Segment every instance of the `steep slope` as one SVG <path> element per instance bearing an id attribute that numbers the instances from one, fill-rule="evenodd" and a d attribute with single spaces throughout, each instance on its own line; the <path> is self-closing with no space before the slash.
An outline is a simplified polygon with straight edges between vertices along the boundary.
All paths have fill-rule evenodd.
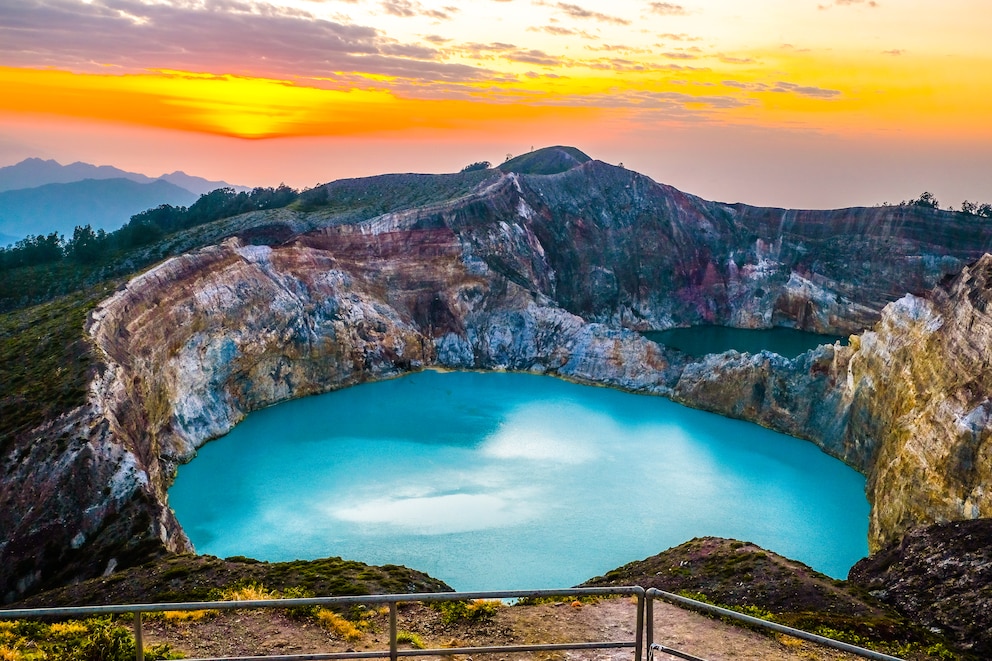
<path id="1" fill-rule="evenodd" d="M 978 509 L 961 509 L 962 487 L 941 499 L 952 484 L 919 485 L 931 472 L 923 466 L 906 483 L 877 468 L 881 453 L 910 454 L 887 407 L 904 402 L 902 390 L 868 386 L 894 377 L 870 348 L 902 346 L 885 325 L 846 350 L 829 346 L 791 362 L 769 354 L 742 356 L 733 353 L 697 363 L 646 340 L 635 331 L 706 322 L 758 328 L 776 324 L 837 333 L 856 332 L 879 319 L 883 305 L 918 287 L 920 294 L 992 246 L 992 229 L 959 215 L 902 207 L 815 212 L 764 210 L 706 202 L 623 169 L 592 160 L 551 175 L 472 173 L 472 177 L 425 178 L 405 175 L 339 182 L 316 190 L 306 209 L 254 213 L 217 224 L 237 234 L 222 243 L 168 260 L 134 279 L 91 312 L 88 330 L 99 365 L 89 388 L 88 404 L 6 444 L 0 463 L 0 528 L 13 532 L 0 542 L 0 588 L 5 600 L 77 577 L 91 576 L 171 550 L 188 550 L 188 542 L 168 507 L 166 495 L 176 463 L 192 459 L 198 446 L 228 430 L 249 412 L 275 402 L 428 367 L 525 370 L 667 396 L 766 424 L 811 440 L 870 475 L 874 544 L 920 520 L 989 514 L 988 500 L 972 497 Z M 385 203 L 382 186 L 406 195 L 411 205 L 378 216 L 366 212 Z M 981 472 L 965 479 L 970 494 L 987 477 Z M 934 439 L 950 428 L 934 426 Z"/>
<path id="2" fill-rule="evenodd" d="M 992 658 L 992 544 L 992 518 L 938 524 L 913 530 L 900 541 L 891 544 L 870 558 L 860 561 L 851 569 L 850 580 L 869 590 L 887 603 L 910 615 L 924 626 L 940 631 L 954 638 L 963 647 L 982 659 Z"/>

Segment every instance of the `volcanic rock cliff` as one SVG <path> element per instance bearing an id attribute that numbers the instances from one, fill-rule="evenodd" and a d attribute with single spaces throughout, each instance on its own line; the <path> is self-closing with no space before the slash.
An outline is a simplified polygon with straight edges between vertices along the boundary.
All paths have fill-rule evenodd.
<path id="1" fill-rule="evenodd" d="M 773 354 L 741 355 L 730 352 L 687 367 L 675 388 L 674 398 L 703 408 L 756 421 L 815 442 L 868 476 L 867 493 L 872 506 L 868 539 L 873 550 L 897 540 L 906 531 L 922 524 L 992 516 L 992 446 L 990 442 L 992 318 L 988 310 L 992 294 L 992 255 L 986 255 L 923 297 L 908 295 L 886 306 L 873 330 L 852 337 L 849 346 L 824 346 L 791 361 Z"/>
<path id="2" fill-rule="evenodd" d="M 984 262 L 961 272 L 992 245 L 992 229 L 960 215 L 902 206 L 817 212 L 757 208 L 706 202 L 619 167 L 589 160 L 558 174 L 495 173 L 470 194 L 444 202 L 348 223 L 301 210 L 253 214 L 269 245 L 252 245 L 260 234 L 247 227 L 221 243 L 167 261 L 136 277 L 92 312 L 88 329 L 101 368 L 91 384 L 89 403 L 18 440 L 0 462 L 0 592 L 6 600 L 73 578 L 97 575 L 168 550 L 188 550 L 189 543 L 168 507 L 166 493 L 177 464 L 193 457 L 197 446 L 228 431 L 249 412 L 276 402 L 428 367 L 522 370 L 670 396 L 808 438 L 869 475 L 873 543 L 884 541 L 917 522 L 990 515 L 986 385 L 982 377 L 965 376 L 980 365 L 985 334 Z M 880 325 L 845 347 L 824 347 L 791 362 L 771 354 L 726 354 L 697 363 L 648 341 L 635 331 L 705 323 L 750 327 L 781 325 L 833 333 L 857 333 L 877 321 Z M 943 278 L 962 273 L 927 299 L 925 293 Z"/>

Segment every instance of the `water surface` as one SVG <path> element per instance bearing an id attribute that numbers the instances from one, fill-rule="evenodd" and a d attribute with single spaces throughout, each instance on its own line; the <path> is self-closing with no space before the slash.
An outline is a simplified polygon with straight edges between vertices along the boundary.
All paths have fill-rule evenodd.
<path id="1" fill-rule="evenodd" d="M 837 341 L 847 344 L 847 337 L 817 334 L 788 328 L 754 329 L 743 329 L 712 325 L 685 328 L 677 328 L 660 331 L 650 331 L 642 334 L 650 340 L 675 348 L 692 356 L 702 356 L 713 353 L 722 353 L 733 349 L 743 353 L 757 353 L 763 350 L 769 350 L 791 359 L 822 344 L 832 344 Z"/>
<path id="2" fill-rule="evenodd" d="M 422 570 L 461 590 L 567 587 L 699 536 L 714 535 L 751 541 L 839 578 L 866 552 L 868 510 L 862 476 L 808 443 L 752 425 L 680 406 L 663 398 L 630 394 L 526 374 L 427 372 L 289 402 L 251 414 L 227 436 L 204 446 L 195 460 L 180 469 L 169 500 L 198 551 L 219 556 L 243 555 L 271 561 L 336 556 L 377 564 L 399 564 Z"/>

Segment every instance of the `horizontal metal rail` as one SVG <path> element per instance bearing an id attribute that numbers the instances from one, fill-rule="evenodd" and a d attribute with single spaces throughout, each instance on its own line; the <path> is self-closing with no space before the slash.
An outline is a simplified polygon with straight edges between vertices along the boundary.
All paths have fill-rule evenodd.
<path id="1" fill-rule="evenodd" d="M 418 657 L 423 656 L 449 656 L 453 654 L 508 653 L 611 649 L 633 648 L 634 642 L 590 642 L 586 643 L 543 644 L 508 646 L 487 646 L 450 648 L 398 650 L 398 656 Z M 321 653 L 272 656 L 253 656 L 185 659 L 184 661 L 319 661 L 345 659 L 381 659 L 390 658 L 391 651 L 370 651 L 363 652 Z"/>
<path id="2" fill-rule="evenodd" d="M 648 657 L 649 661 L 653 661 L 654 657 L 654 652 L 659 652 L 688 661 L 707 661 L 707 660 L 687 653 L 679 650 L 655 643 L 649 646 Z"/>
<path id="3" fill-rule="evenodd" d="M 390 636 L 388 651 L 301 654 L 284 656 L 221 657 L 191 661 L 301 661 L 330 659 L 388 658 L 394 661 L 401 656 L 430 656 L 500 652 L 527 652 L 602 649 L 634 648 L 634 661 L 642 660 L 644 630 L 645 590 L 637 586 L 619 587 L 467 592 L 401 594 L 254 600 L 119 605 L 0 610 L 0 619 L 31 618 L 82 618 L 97 615 L 120 614 L 133 614 L 137 661 L 144 660 L 142 625 L 142 614 L 171 611 L 258 609 L 284 609 L 307 606 L 333 606 L 367 604 L 389 604 Z M 412 602 L 429 603 L 451 601 L 513 599 L 555 597 L 614 596 L 632 595 L 637 597 L 635 636 L 633 641 L 609 641 L 507 646 L 455 647 L 436 650 L 398 649 L 396 621 L 397 604 Z"/>
<path id="4" fill-rule="evenodd" d="M 653 599 L 660 599 L 717 615 L 802 639 L 832 648 L 858 655 L 865 658 L 881 661 L 904 661 L 899 658 L 819 635 L 772 622 L 717 606 L 653 588 L 646 590 L 646 611 L 647 627 L 645 642 L 649 650 L 649 657 L 654 648 Z"/>

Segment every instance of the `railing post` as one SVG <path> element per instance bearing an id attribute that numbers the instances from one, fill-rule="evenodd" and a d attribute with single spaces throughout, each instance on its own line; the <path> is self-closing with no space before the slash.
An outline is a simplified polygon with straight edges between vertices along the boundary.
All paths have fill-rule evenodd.
<path id="1" fill-rule="evenodd" d="M 135 655 L 136 661 L 144 661 L 142 626 L 142 615 L 141 611 L 134 611 L 134 628 L 135 650 Z"/>
<path id="2" fill-rule="evenodd" d="M 635 637 L 635 652 L 634 657 L 635 661 L 643 661 L 644 639 L 645 611 L 645 592 L 641 590 L 636 593 L 637 599 L 637 605 Z"/>
<path id="3" fill-rule="evenodd" d="M 390 647 L 390 661 L 397 661 L 398 657 L 397 628 L 397 605 L 395 601 L 389 602 L 389 619 L 390 639 L 389 643 Z"/>
<path id="4" fill-rule="evenodd" d="M 654 642 L 653 637 L 654 617 L 653 613 L 654 597 L 652 592 L 653 588 L 648 590 L 645 594 L 646 605 L 645 610 L 645 644 L 648 651 L 648 661 L 652 661 L 653 657 L 653 646 Z"/>

